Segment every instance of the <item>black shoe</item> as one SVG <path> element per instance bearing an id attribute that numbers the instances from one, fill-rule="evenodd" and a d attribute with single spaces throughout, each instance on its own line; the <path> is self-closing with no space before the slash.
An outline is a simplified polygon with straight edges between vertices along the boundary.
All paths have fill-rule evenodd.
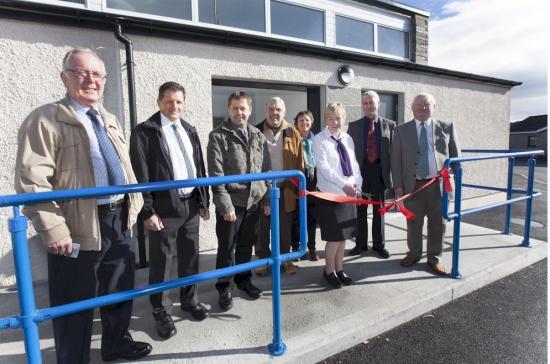
<path id="1" fill-rule="evenodd" d="M 319 259 L 318 255 L 317 254 L 316 249 L 309 249 L 308 256 L 309 260 L 312 261 L 318 261 Z"/>
<path id="2" fill-rule="evenodd" d="M 199 303 L 197 303 L 197 304 L 189 306 L 182 305 L 180 306 L 182 311 L 190 312 L 194 319 L 201 321 L 208 317 L 209 311 L 203 304 Z"/>
<path id="3" fill-rule="evenodd" d="M 170 314 L 163 310 L 158 312 L 153 312 L 153 315 L 156 322 L 156 327 L 158 335 L 163 339 L 167 339 L 173 336 L 177 333 L 174 323 Z"/>
<path id="4" fill-rule="evenodd" d="M 343 285 L 348 286 L 352 284 L 353 282 L 352 278 L 348 275 L 342 270 L 336 273 L 336 274 L 339 279 L 342 283 Z"/>
<path id="5" fill-rule="evenodd" d="M 220 308 L 224 311 L 226 311 L 232 308 L 232 295 L 231 291 L 229 287 L 225 288 L 218 289 L 219 293 L 219 304 Z"/>
<path id="6" fill-rule="evenodd" d="M 328 274 L 323 270 L 323 275 L 326 280 L 327 280 L 329 284 L 335 288 L 340 288 L 342 287 L 342 283 L 338 277 L 334 272 L 332 272 Z"/>
<path id="7" fill-rule="evenodd" d="M 236 285 L 241 290 L 245 291 L 249 297 L 253 299 L 257 299 L 261 297 L 263 293 L 261 290 L 252 284 L 251 280 L 247 280 Z"/>
<path id="8" fill-rule="evenodd" d="M 360 255 L 361 253 L 361 251 L 365 251 L 368 250 L 368 246 L 364 246 L 356 245 L 355 247 L 350 250 L 348 254 L 349 256 Z"/>
<path id="9" fill-rule="evenodd" d="M 130 348 L 123 352 L 115 353 L 102 356 L 103 361 L 107 362 L 116 360 L 121 359 L 132 360 L 136 360 L 144 357 L 148 355 L 152 351 L 152 347 L 149 343 L 135 341 Z"/>
<path id="10" fill-rule="evenodd" d="M 388 259 L 390 256 L 390 254 L 386 248 L 382 246 L 373 246 L 372 250 L 373 249 L 376 253 L 377 251 L 378 256 L 384 259 Z"/>

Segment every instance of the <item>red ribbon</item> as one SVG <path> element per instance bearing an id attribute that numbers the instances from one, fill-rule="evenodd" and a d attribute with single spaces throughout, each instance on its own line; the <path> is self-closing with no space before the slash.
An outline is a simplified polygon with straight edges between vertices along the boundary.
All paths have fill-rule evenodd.
<path id="1" fill-rule="evenodd" d="M 412 197 L 419 192 L 427 188 L 441 178 L 446 192 L 450 192 L 453 191 L 448 170 L 445 166 L 437 175 L 418 189 L 417 190 L 405 195 L 390 202 L 383 202 L 368 200 L 362 198 L 338 195 L 337 194 L 318 191 L 297 190 L 300 197 L 310 195 L 333 202 L 361 205 L 383 205 L 378 208 L 379 215 L 383 215 L 395 205 L 404 216 L 405 216 L 407 220 L 412 220 L 415 216 L 412 212 L 404 207 L 401 202 Z M 299 186 L 298 182 L 296 178 L 290 178 L 291 183 L 297 187 Z"/>

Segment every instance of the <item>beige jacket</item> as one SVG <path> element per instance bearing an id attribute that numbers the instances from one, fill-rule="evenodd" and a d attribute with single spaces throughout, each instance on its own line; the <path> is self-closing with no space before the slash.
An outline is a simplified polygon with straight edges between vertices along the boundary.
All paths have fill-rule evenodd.
<path id="1" fill-rule="evenodd" d="M 70 105 L 69 98 L 66 97 L 60 101 L 42 106 L 34 110 L 25 120 L 19 129 L 15 181 L 15 188 L 18 193 L 47 192 L 46 191 L 95 187 L 95 182 L 90 152 L 90 145 L 87 133 Z M 84 251 L 101 251 L 101 244 L 97 205 L 95 198 L 84 198 L 54 202 L 45 202 L 24 206 L 23 213 L 32 220 L 35 229 L 41 236 L 46 244 L 71 236 L 73 242 L 81 244 L 80 249 Z M 129 183 L 137 183 L 129 161 L 128 146 L 116 117 L 99 105 L 98 109 L 105 124 L 107 132 L 119 155 Z M 135 222 L 143 204 L 142 194 L 130 194 L 128 201 L 128 230 Z"/>

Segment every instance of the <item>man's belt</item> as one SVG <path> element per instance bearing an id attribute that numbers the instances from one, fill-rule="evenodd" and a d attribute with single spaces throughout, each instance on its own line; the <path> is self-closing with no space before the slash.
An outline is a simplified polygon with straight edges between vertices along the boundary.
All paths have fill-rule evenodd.
<path id="1" fill-rule="evenodd" d="M 105 204 L 99 205 L 97 207 L 99 212 L 104 213 L 106 213 L 111 212 L 123 207 L 125 204 L 125 199 L 123 198 L 116 201 Z"/>

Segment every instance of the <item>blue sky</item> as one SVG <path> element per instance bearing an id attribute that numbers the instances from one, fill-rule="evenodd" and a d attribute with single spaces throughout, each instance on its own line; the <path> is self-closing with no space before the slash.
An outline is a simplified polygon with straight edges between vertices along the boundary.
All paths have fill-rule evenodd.
<path id="1" fill-rule="evenodd" d="M 433 0 L 399 0 L 398 2 L 425 10 L 430 12 L 429 31 L 429 65 L 522 82 L 523 85 L 513 88 L 510 116 L 511 121 L 520 120 L 531 115 L 546 114 L 548 105 L 547 92 L 547 53 L 548 43 L 547 32 L 548 10 L 545 0 Z"/>

